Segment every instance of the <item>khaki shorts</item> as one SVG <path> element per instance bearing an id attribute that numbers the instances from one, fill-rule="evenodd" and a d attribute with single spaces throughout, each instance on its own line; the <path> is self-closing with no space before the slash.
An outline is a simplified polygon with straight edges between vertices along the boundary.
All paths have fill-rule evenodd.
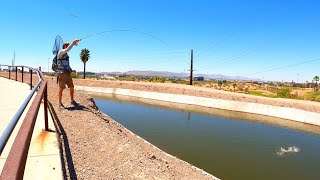
<path id="1" fill-rule="evenodd" d="M 74 87 L 73 81 L 70 75 L 70 73 L 61 73 L 59 76 L 58 80 L 59 84 L 59 87 L 63 89 L 67 88 L 66 87 L 67 84 L 68 88 L 70 88 Z"/>

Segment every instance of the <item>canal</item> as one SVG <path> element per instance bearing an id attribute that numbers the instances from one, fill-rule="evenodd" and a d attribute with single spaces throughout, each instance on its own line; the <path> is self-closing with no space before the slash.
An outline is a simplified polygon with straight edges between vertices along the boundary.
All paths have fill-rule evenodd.
<path id="1" fill-rule="evenodd" d="M 135 133 L 158 147 L 168 153 L 192 164 L 222 179 L 320 179 L 320 127 L 286 120 L 257 115 L 221 110 L 210 108 L 144 99 L 125 96 L 103 95 L 94 94 L 93 97 L 99 109 Z"/>

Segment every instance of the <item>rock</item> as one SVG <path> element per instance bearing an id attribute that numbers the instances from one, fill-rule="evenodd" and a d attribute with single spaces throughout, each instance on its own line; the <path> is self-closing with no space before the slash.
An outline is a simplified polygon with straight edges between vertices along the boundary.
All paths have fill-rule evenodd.
<path id="1" fill-rule="evenodd" d="M 156 159 L 156 156 L 155 155 L 152 155 L 148 158 L 152 160 Z"/>

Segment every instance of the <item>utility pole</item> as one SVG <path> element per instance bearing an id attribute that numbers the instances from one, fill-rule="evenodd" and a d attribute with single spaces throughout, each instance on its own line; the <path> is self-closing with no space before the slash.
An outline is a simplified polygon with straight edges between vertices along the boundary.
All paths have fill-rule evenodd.
<path id="1" fill-rule="evenodd" d="M 193 49 L 191 49 L 191 61 L 190 74 L 190 85 L 192 85 L 193 77 Z"/>
<path id="2" fill-rule="evenodd" d="M 15 66 L 15 51 L 14 49 L 14 53 L 12 61 L 12 66 Z"/>

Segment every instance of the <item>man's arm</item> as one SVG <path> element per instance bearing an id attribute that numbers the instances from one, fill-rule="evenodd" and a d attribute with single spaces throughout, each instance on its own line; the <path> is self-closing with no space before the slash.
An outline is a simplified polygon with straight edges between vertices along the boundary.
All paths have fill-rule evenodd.
<path id="1" fill-rule="evenodd" d="M 58 52 L 58 58 L 59 60 L 62 56 L 70 51 L 74 45 L 78 43 L 79 41 L 80 40 L 76 39 L 65 49 L 63 49 Z"/>

